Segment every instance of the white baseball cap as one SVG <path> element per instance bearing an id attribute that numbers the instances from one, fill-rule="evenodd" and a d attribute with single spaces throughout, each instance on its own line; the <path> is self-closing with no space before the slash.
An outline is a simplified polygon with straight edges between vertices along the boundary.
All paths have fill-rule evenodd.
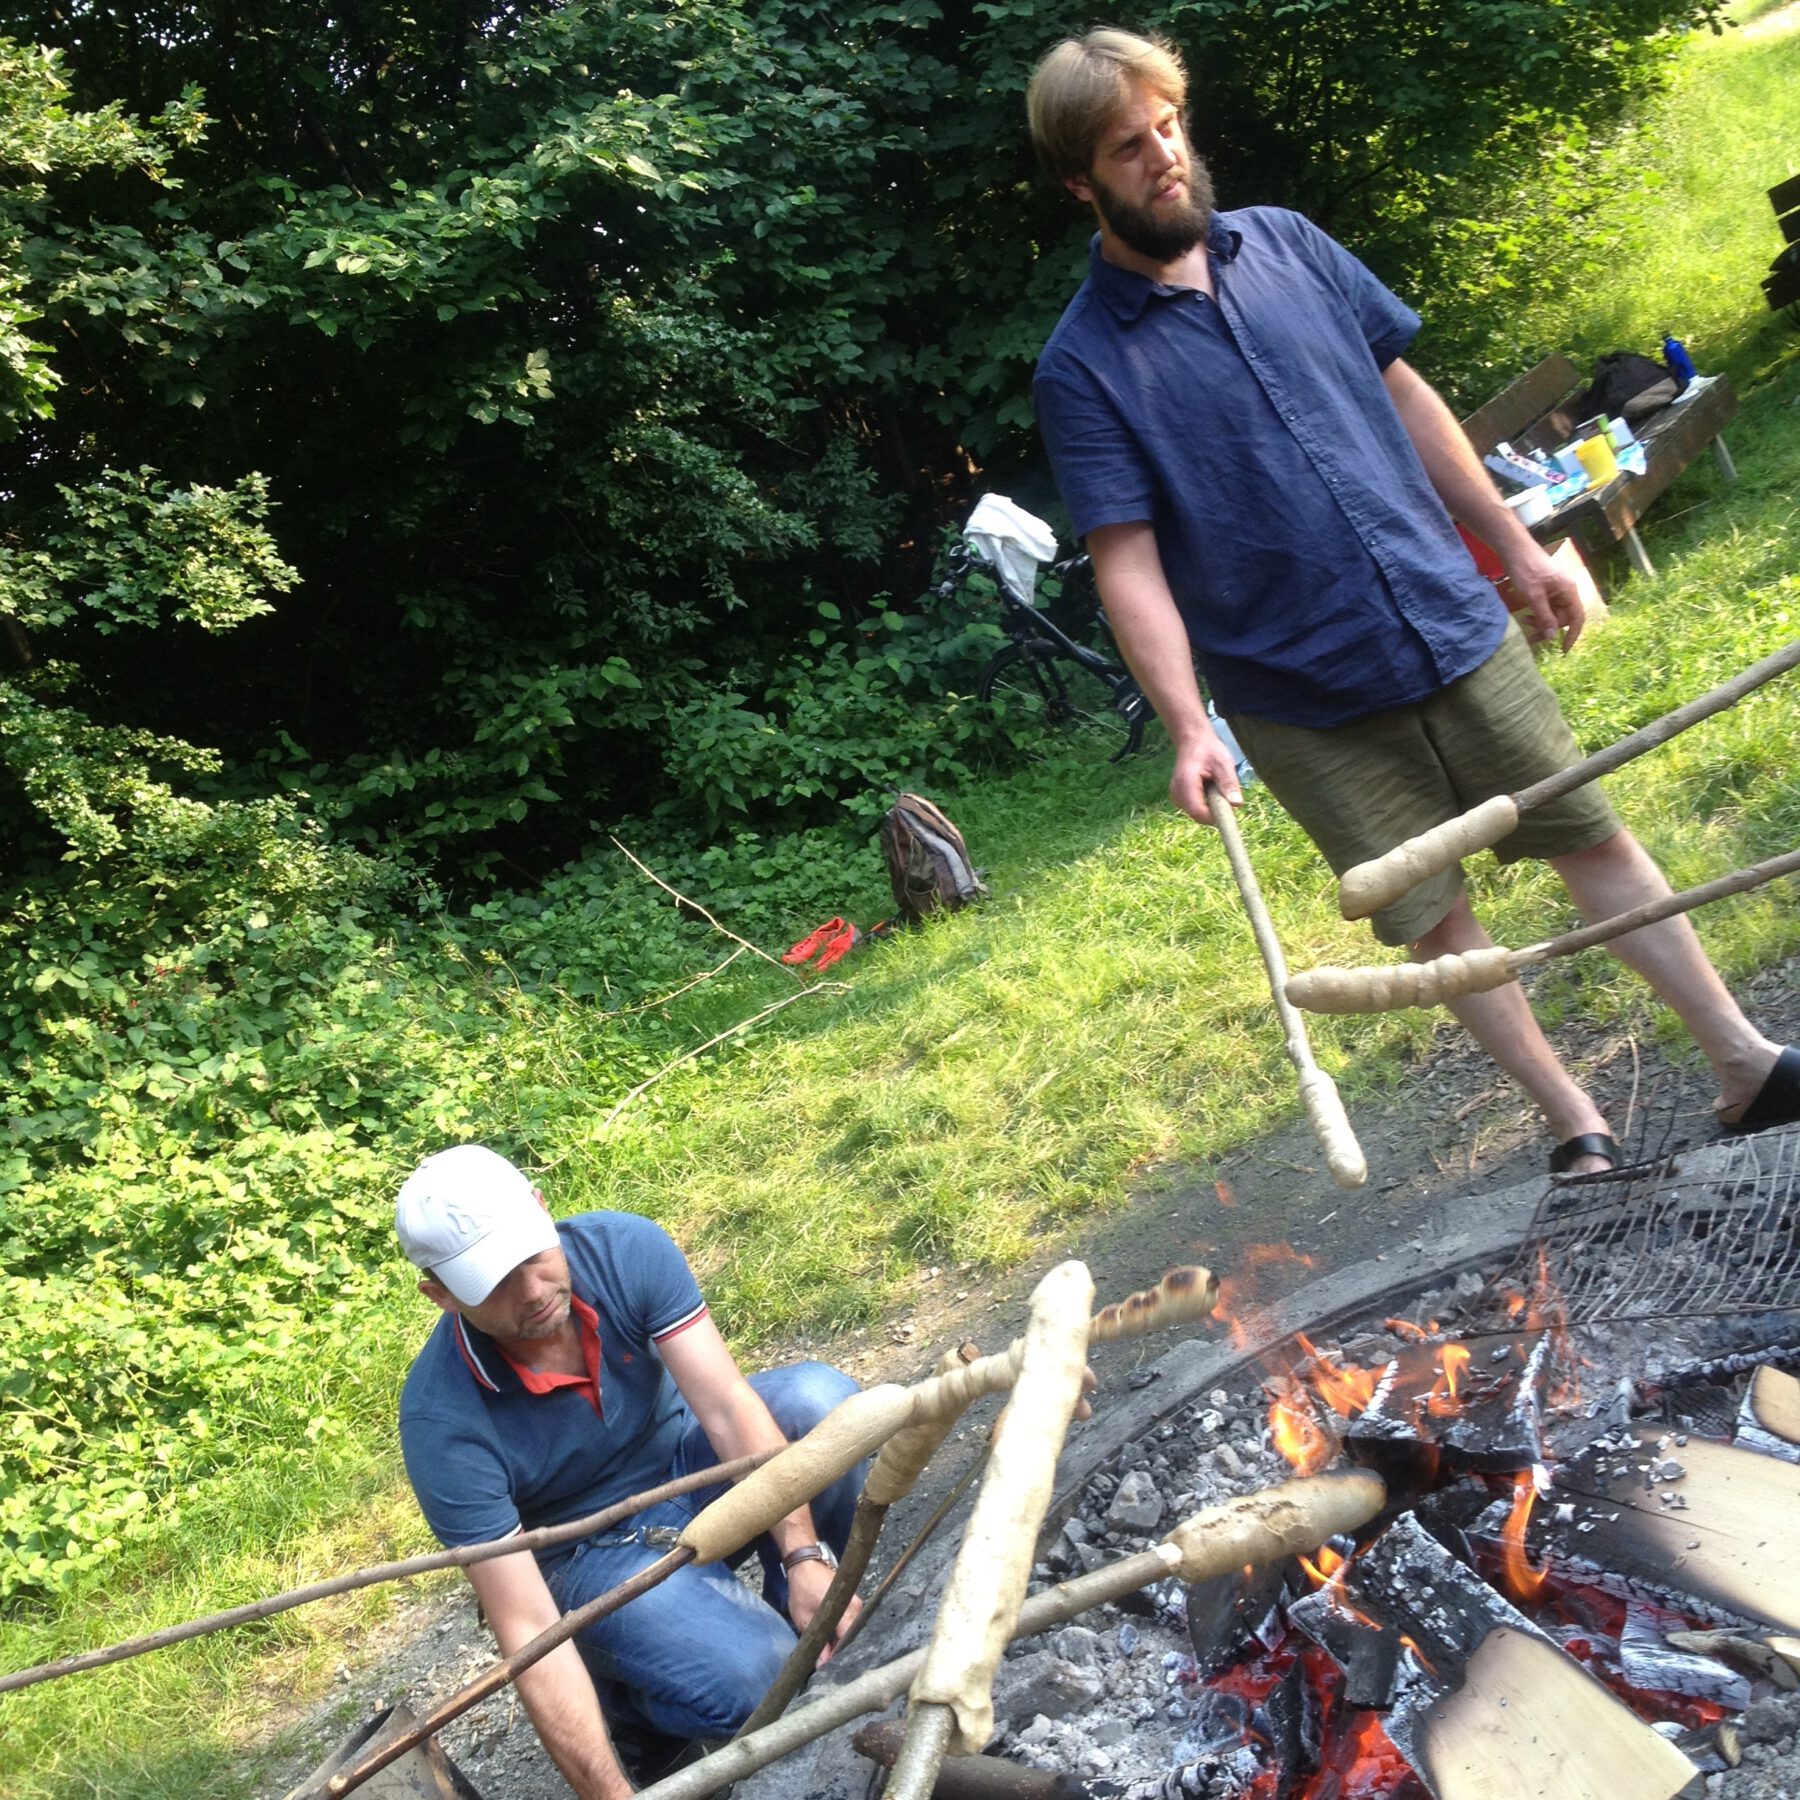
<path id="1" fill-rule="evenodd" d="M 537 1196 L 530 1181 L 509 1160 L 482 1146 L 465 1143 L 428 1156 L 401 1187 L 396 1204 L 396 1229 L 405 1257 L 443 1285 L 462 1305 L 479 1305 L 511 1271 L 533 1256 L 559 1245 L 554 1221 Z"/>

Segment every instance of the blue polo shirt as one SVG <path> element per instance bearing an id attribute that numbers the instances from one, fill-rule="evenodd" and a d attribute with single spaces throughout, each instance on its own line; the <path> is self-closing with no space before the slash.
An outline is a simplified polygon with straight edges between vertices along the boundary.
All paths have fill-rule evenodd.
<path id="1" fill-rule="evenodd" d="M 492 1340 L 454 1314 L 442 1316 L 406 1378 L 400 1405 L 400 1434 L 407 1472 L 431 1531 L 450 1548 L 570 1520 L 666 1480 L 690 1416 L 656 1349 L 706 1315 L 705 1303 L 683 1253 L 659 1226 L 634 1214 L 597 1212 L 558 1222 L 588 1362 L 588 1379 L 542 1375 L 514 1368 Z"/>
<path id="2" fill-rule="evenodd" d="M 1077 536 L 1104 525 L 1148 521 L 1203 673 L 1220 710 L 1320 728 L 1420 700 L 1482 664 L 1499 645 L 1507 619 L 1490 583 L 1476 570 L 1394 411 L 1381 372 L 1411 344 L 1421 321 L 1354 257 L 1297 213 L 1257 207 L 1216 215 L 1207 244 L 1217 301 L 1188 288 L 1165 286 L 1103 260 L 1096 236 L 1089 273 L 1042 352 L 1033 388 L 1038 421 Z"/>

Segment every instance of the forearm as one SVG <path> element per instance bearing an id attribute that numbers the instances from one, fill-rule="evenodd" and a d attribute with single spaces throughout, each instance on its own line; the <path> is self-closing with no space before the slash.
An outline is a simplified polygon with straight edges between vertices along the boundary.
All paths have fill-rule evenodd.
<path id="1" fill-rule="evenodd" d="M 1534 538 L 1501 499 L 1492 480 L 1456 418 L 1436 391 L 1403 361 L 1395 361 L 1384 374 L 1397 413 L 1436 492 L 1451 515 L 1505 560 L 1518 553 L 1537 549 Z"/>
<path id="2" fill-rule="evenodd" d="M 614 1752 L 595 1690 L 573 1642 L 565 1642 L 520 1677 L 517 1686 L 526 1711 L 547 1753 L 579 1800 L 622 1800 L 636 1791 Z"/>
<path id="3" fill-rule="evenodd" d="M 1396 411 L 1446 509 L 1498 555 L 1510 580 L 1510 606 L 1524 617 L 1526 631 L 1534 642 L 1558 641 L 1566 652 L 1579 637 L 1585 616 L 1577 588 L 1501 499 L 1461 427 L 1437 393 L 1402 361 L 1395 361 L 1384 374 Z"/>
<path id="4" fill-rule="evenodd" d="M 1149 526 L 1105 527 L 1090 535 L 1089 544 L 1107 620 L 1124 659 L 1161 720 L 1177 750 L 1214 736 L 1194 671 L 1191 643 L 1157 554 Z"/>
<path id="5" fill-rule="evenodd" d="M 573 1641 L 565 1641 L 518 1677 L 518 1693 L 547 1752 L 579 1800 L 624 1800 L 636 1791 L 616 1758 L 592 1681 Z M 503 1656 L 513 1655 L 559 1619 L 561 1613 L 532 1557 L 522 1554 L 474 1566 L 468 1571 Z"/>

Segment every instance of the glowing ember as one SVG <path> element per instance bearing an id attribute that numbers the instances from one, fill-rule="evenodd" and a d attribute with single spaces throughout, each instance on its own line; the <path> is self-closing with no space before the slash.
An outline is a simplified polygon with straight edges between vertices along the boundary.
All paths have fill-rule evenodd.
<path id="1" fill-rule="evenodd" d="M 1227 1208 L 1235 1206 L 1235 1196 L 1230 1186 L 1223 1178 L 1215 1179 L 1215 1192 L 1220 1205 Z"/>

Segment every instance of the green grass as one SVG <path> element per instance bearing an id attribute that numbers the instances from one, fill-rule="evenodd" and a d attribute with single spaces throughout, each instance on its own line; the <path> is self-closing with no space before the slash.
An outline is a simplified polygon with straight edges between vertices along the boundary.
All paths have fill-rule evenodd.
<path id="1" fill-rule="evenodd" d="M 1097 762 L 1050 764 L 948 799 L 995 889 L 986 906 L 842 965 L 849 991 L 799 1003 L 735 1047 L 674 1072 L 605 1127 L 618 1087 L 617 1028 L 588 1003 L 520 991 L 489 1048 L 485 1135 L 530 1150 L 559 1211 L 618 1204 L 661 1217 L 687 1242 L 732 1338 L 750 1355 L 784 1336 L 878 1316 L 918 1265 L 952 1259 L 997 1269 L 1127 1203 L 1134 1181 L 1220 1156 L 1295 1108 L 1261 973 L 1219 847 L 1165 803 L 1166 757 L 1114 771 Z M 1731 373 L 1744 406 L 1730 437 L 1742 479 L 1727 487 L 1704 461 L 1663 498 L 1645 533 L 1663 579 L 1624 582 L 1608 627 L 1552 675 L 1583 743 L 1598 746 L 1736 670 L 1800 630 L 1794 547 L 1800 483 L 1800 336 L 1763 310 L 1757 281 L 1777 241 L 1762 190 L 1792 169 L 1777 146 L 1800 146 L 1800 31 L 1695 44 L 1666 100 L 1608 155 L 1631 160 L 1637 182 L 1586 244 L 1546 249 L 1537 296 L 1516 330 L 1583 356 L 1681 331 L 1703 366 Z M 180 1525 L 132 1547 L 56 1607 L 0 1623 L 0 1665 L 10 1667 L 150 1628 L 423 1543 L 393 1455 L 393 1392 L 427 1319 L 397 1266 L 390 1301 L 329 1322 L 330 1353 L 288 1379 L 314 1382 L 324 1431 L 316 1444 L 274 1444 L 237 1474 L 185 1497 Z M 0 1791 L 23 1800 L 242 1793 L 240 1746 L 296 1694 L 325 1688 L 336 1662 L 391 1601 L 382 1592 L 0 1700 Z M 1611 785 L 1621 809 L 1682 885 L 1800 843 L 1800 690 L 1778 686 L 1624 771 Z M 1323 866 L 1264 795 L 1246 811 L 1244 830 L 1292 963 L 1369 960 L 1367 935 L 1338 921 Z M 1441 1027 L 1431 1015 L 1320 1022 L 1316 1045 L 1355 1109 L 1397 1082 Z M 1800 946 L 1792 886 L 1709 909 L 1697 923 L 1726 972 L 1739 976 Z M 1547 1007 L 1681 1040 L 1605 958 L 1587 957 L 1542 984 Z M 1482 911 L 1502 942 L 1527 943 L 1571 918 L 1566 898 L 1544 870 L 1480 876 Z M 785 976 L 737 969 L 685 1000 L 678 1020 L 695 1042 L 787 992 Z M 865 923 L 883 909 L 873 860 L 867 885 L 840 904 Z"/>

